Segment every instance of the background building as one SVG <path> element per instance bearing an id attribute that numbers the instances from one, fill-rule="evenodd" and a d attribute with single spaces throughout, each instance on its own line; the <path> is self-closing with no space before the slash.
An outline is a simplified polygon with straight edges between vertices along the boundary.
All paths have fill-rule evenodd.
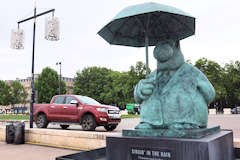
<path id="1" fill-rule="evenodd" d="M 26 101 L 26 106 L 29 106 L 31 95 L 31 77 L 27 77 L 26 79 L 22 79 L 16 78 L 16 80 L 20 82 L 23 86 L 28 94 Z M 67 91 L 66 94 L 72 94 L 73 90 L 74 78 L 65 77 L 61 77 L 62 80 L 66 83 L 66 87 Z M 39 74 L 35 74 L 34 76 L 34 80 L 36 80 L 38 78 Z M 13 81 L 14 80 L 8 80 L 5 82 L 9 83 Z M 35 97 L 37 97 L 36 92 L 35 96 L 36 95 Z"/>

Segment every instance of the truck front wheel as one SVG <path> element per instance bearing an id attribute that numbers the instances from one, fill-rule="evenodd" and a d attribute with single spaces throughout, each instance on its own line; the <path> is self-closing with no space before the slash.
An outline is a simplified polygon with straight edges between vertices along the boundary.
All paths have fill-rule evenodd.
<path id="1" fill-rule="evenodd" d="M 35 122 L 37 127 L 40 128 L 47 128 L 48 124 L 47 118 L 46 118 L 45 114 L 39 114 L 37 117 Z"/>
<path id="2" fill-rule="evenodd" d="M 82 129 L 86 131 L 94 131 L 97 126 L 95 118 L 91 115 L 89 114 L 88 114 L 84 116 L 82 120 L 82 124 L 80 125 L 82 125 Z"/>
<path id="3" fill-rule="evenodd" d="M 107 125 L 103 127 L 108 131 L 114 131 L 112 130 L 116 129 L 117 125 Z"/>

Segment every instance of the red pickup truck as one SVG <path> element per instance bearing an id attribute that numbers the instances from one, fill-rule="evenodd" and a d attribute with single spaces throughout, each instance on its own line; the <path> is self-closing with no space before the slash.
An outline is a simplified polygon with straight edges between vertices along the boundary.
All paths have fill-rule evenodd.
<path id="1" fill-rule="evenodd" d="M 91 98 L 86 96 L 76 95 L 57 95 L 52 98 L 50 104 L 34 104 L 34 112 L 33 116 L 37 127 L 40 128 L 46 128 L 50 122 L 59 123 L 61 128 L 65 129 L 69 127 L 72 123 L 77 123 L 81 125 L 83 130 L 87 130 L 90 131 L 94 130 L 98 126 L 103 126 L 107 131 L 111 131 L 115 129 L 120 122 L 121 121 L 119 108 L 112 106 L 104 105 Z"/>

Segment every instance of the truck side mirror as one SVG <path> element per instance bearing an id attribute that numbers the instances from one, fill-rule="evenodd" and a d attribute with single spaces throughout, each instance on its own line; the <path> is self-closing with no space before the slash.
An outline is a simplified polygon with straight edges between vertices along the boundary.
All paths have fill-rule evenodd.
<path id="1" fill-rule="evenodd" d="M 71 99 L 70 104 L 74 104 L 74 105 L 78 106 L 78 101 L 76 100 L 72 100 Z"/>

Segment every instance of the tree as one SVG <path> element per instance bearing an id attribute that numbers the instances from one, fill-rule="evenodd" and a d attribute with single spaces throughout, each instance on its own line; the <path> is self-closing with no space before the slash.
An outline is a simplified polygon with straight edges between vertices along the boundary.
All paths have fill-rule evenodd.
<path id="1" fill-rule="evenodd" d="M 128 94 L 128 88 L 125 86 L 127 86 L 128 76 L 126 72 L 121 73 L 116 71 L 112 71 L 108 76 L 109 81 L 104 85 L 104 92 L 100 95 L 102 99 L 103 99 L 106 104 L 116 104 L 119 106 L 123 106 L 125 103 L 126 105 Z"/>
<path id="2" fill-rule="evenodd" d="M 121 106 L 125 104 L 130 102 L 134 102 L 133 94 L 135 85 L 137 84 L 139 80 L 145 78 L 146 72 L 146 68 L 145 64 L 141 62 L 137 62 L 136 66 L 131 66 L 129 72 L 123 72 L 113 71 L 109 69 L 102 67 L 92 67 L 84 68 L 81 72 L 77 72 L 77 76 L 76 76 L 73 90 L 74 94 L 78 94 L 87 96 L 91 97 L 95 99 L 101 103 L 108 104 L 116 104 Z"/>
<path id="3" fill-rule="evenodd" d="M 240 62 L 238 61 L 234 61 L 236 62 L 232 62 L 225 64 L 224 69 L 225 69 L 225 73 L 223 81 L 224 82 L 224 86 L 226 90 L 227 94 L 226 99 L 227 103 L 233 107 L 240 104 Z"/>
<path id="4" fill-rule="evenodd" d="M 15 80 L 16 81 L 12 81 L 10 84 L 10 103 L 13 107 L 15 104 L 19 104 L 23 103 L 23 105 L 26 101 L 27 95 L 27 93 L 25 89 L 19 81 Z"/>
<path id="5" fill-rule="evenodd" d="M 83 95 L 91 97 L 95 99 L 101 103 L 104 103 L 104 96 L 102 95 L 104 91 L 104 85 L 107 83 L 111 83 L 112 81 L 111 76 L 108 75 L 112 72 L 112 70 L 102 67 L 86 67 L 88 68 L 84 68 L 81 72 L 77 72 L 77 76 L 76 76 L 73 89 L 73 93 L 76 94 Z"/>
<path id="6" fill-rule="evenodd" d="M 38 92 L 38 103 L 48 103 L 50 102 L 52 97 L 55 95 L 59 94 L 59 77 L 56 71 L 50 68 L 51 67 L 47 67 L 42 70 L 42 71 L 35 83 L 35 90 L 39 91 Z M 64 81 L 62 79 L 61 82 L 61 94 L 65 94 L 66 92 L 66 85 Z"/>
<path id="7" fill-rule="evenodd" d="M 11 100 L 10 93 L 10 86 L 5 82 L 1 80 L 0 81 L 0 105 L 2 105 L 6 106 L 10 104 L 10 98 Z"/>

